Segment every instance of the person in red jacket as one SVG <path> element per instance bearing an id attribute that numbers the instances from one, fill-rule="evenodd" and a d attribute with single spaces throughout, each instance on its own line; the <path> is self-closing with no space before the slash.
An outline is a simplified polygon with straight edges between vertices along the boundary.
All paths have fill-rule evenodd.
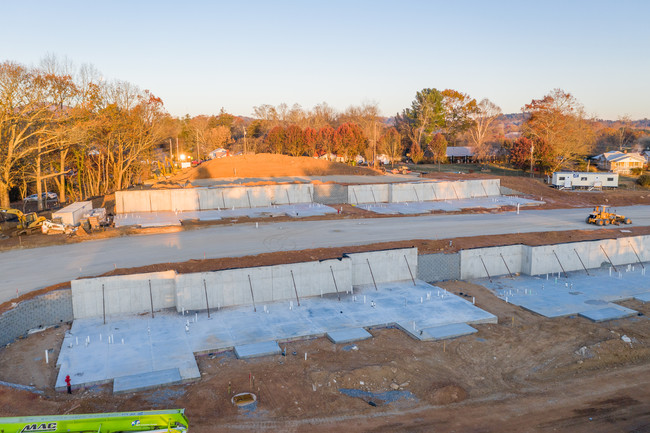
<path id="1" fill-rule="evenodd" d="M 68 394 L 70 394 L 72 393 L 71 386 L 71 379 L 69 375 L 66 375 L 65 381 L 67 385 L 67 390 Z"/>

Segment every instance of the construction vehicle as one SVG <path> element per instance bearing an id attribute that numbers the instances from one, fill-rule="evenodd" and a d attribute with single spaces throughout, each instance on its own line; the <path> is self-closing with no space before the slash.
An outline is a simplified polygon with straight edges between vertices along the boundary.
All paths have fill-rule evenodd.
<path id="1" fill-rule="evenodd" d="M 624 215 L 620 215 L 607 211 L 607 206 L 596 206 L 593 211 L 589 215 L 586 219 L 586 223 L 602 226 L 611 224 L 615 225 L 624 224 L 631 224 L 632 222 L 630 218 L 626 218 Z"/>
<path id="2" fill-rule="evenodd" d="M 101 433 L 136 432 L 163 433 L 179 433 L 188 431 L 188 421 L 184 413 L 184 409 L 145 411 L 92 414 L 66 415 L 20 417 L 0 418 L 0 433 L 44 432 L 59 433 L 65 432 L 76 433 L 96 432 Z"/>
<path id="3" fill-rule="evenodd" d="M 63 234 L 72 235 L 77 231 L 77 227 L 72 226 L 68 224 L 58 223 L 48 220 L 44 220 L 41 226 L 41 230 L 43 234 Z"/>
<path id="4" fill-rule="evenodd" d="M 6 215 L 14 215 L 18 221 L 16 228 L 16 235 L 30 234 L 40 230 L 41 227 L 46 218 L 42 216 L 38 216 L 35 212 L 25 214 L 21 211 L 17 209 L 4 208 L 0 208 L 0 211 L 6 219 Z"/>

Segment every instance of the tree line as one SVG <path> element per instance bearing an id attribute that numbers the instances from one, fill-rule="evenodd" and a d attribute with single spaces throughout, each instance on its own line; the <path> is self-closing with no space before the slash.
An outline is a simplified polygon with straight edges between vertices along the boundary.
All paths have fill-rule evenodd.
<path id="1" fill-rule="evenodd" d="M 68 199 L 80 199 L 109 193 L 141 181 L 144 171 L 143 159 L 150 157 L 152 149 L 170 134 L 166 131 L 174 120 L 164 111 L 162 101 L 150 92 L 123 81 L 106 82 L 92 66 L 83 66 L 77 71 L 53 58 L 48 58 L 38 67 L 28 67 L 9 61 L 0 64 L 0 206 L 9 207 L 11 190 L 21 197 L 34 190 L 40 195 L 46 190 L 57 191 L 62 202 Z"/>
<path id="2" fill-rule="evenodd" d="M 408 156 L 413 162 L 445 162 L 447 146 L 472 146 L 477 160 L 488 160 L 498 155 L 521 168 L 533 166 L 545 171 L 552 171 L 578 163 L 591 152 L 650 145 L 650 131 L 637 127 L 627 118 L 606 122 L 590 118 L 574 96 L 558 88 L 523 106 L 521 115 L 503 115 L 501 109 L 488 99 L 477 100 L 458 90 L 426 88 L 416 93 L 410 106 L 391 117 L 382 117 L 377 103 L 367 103 L 339 112 L 324 102 L 306 110 L 297 104 L 263 105 L 254 107 L 252 117 L 235 116 L 223 110 L 215 115 L 172 117 L 165 111 L 162 100 L 150 92 L 125 81 L 106 81 L 95 68 L 86 64 L 77 69 L 53 57 L 47 57 L 35 68 L 8 61 L 0 64 L 0 206 L 8 207 L 11 199 L 24 197 L 31 192 L 57 191 L 62 202 L 107 194 L 141 182 L 149 176 L 153 164 L 174 164 L 182 153 L 192 160 L 205 159 L 210 151 L 220 147 L 243 153 L 271 152 L 296 156 L 336 155 L 346 161 L 361 155 L 373 162 L 378 154 L 385 154 L 394 162 Z"/>

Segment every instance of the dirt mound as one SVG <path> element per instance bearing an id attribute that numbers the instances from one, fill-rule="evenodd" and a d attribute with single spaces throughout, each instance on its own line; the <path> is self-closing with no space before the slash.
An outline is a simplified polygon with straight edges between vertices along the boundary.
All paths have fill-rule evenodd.
<path id="1" fill-rule="evenodd" d="M 247 178 L 266 177 L 301 176 L 348 175 L 366 175 L 371 176 L 381 174 L 368 168 L 349 166 L 345 164 L 306 157 L 296 157 L 274 154 L 251 154 L 217 159 L 205 162 L 199 166 L 183 173 L 176 177 L 175 180 L 188 180 L 233 177 L 243 177 Z"/>
<path id="2" fill-rule="evenodd" d="M 432 403 L 436 405 L 445 405 L 460 402 L 464 400 L 468 397 L 467 391 L 461 387 L 457 385 L 448 385 L 439 387 L 435 385 L 433 387 L 431 399 Z"/>

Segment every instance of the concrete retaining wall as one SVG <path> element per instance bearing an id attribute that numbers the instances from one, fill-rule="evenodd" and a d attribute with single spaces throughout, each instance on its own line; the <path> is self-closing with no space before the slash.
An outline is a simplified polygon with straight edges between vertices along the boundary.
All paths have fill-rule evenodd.
<path id="1" fill-rule="evenodd" d="M 376 203 L 390 202 L 390 192 L 391 184 L 361 184 L 359 185 L 348 185 L 348 193 L 347 202 L 351 204 Z"/>
<path id="2" fill-rule="evenodd" d="M 395 203 L 463 199 L 481 197 L 500 196 L 500 179 L 477 179 L 461 181 L 428 181 L 386 184 L 352 185 L 348 186 L 348 202 L 354 204 L 389 202 Z"/>
<path id="3" fill-rule="evenodd" d="M 30 329 L 50 326 L 72 321 L 73 319 L 72 300 L 71 290 L 67 289 L 63 289 L 44 294 L 22 302 L 10 310 L 0 315 L 0 346 L 4 346 L 12 342 L 18 338 L 26 335 Z"/>
<path id="4" fill-rule="evenodd" d="M 345 256 L 351 258 L 352 286 L 373 284 L 373 276 L 376 284 L 393 281 L 406 280 L 411 280 L 411 271 L 413 277 L 416 278 L 418 274 L 418 265 L 417 248 L 386 250 L 370 252 L 346 254 Z"/>
<path id="5" fill-rule="evenodd" d="M 332 184 L 313 184 L 314 198 L 314 202 L 328 205 L 329 204 L 337 204 L 348 203 L 348 185 Z"/>
<path id="6" fill-rule="evenodd" d="M 154 310 L 158 310 L 175 307 L 175 285 L 176 271 L 166 271 L 162 272 L 73 280 L 71 284 L 72 294 L 72 302 L 74 318 L 103 317 L 104 311 L 107 316 L 115 314 L 132 313 L 143 313 L 151 311 L 152 300 Z"/>
<path id="7" fill-rule="evenodd" d="M 460 251 L 460 279 L 486 278 L 488 272 L 490 276 L 503 275 L 508 275 L 508 268 L 511 273 L 523 273 L 528 263 L 527 255 L 530 247 L 523 245 L 506 246 L 474 249 Z"/>
<path id="8" fill-rule="evenodd" d="M 537 275 L 566 271 L 578 271 L 584 269 L 583 265 L 588 269 L 609 266 L 609 261 L 606 254 L 615 266 L 638 262 L 635 250 L 642 262 L 650 261 L 650 235 L 642 236 L 579 242 L 541 246 L 534 246 L 518 245 L 464 250 L 460 252 L 460 279 L 483 278 L 487 276 L 486 271 L 492 276 L 504 275 L 508 274 L 507 266 L 512 274 L 519 273 L 530 275 Z"/>
<path id="9" fill-rule="evenodd" d="M 418 265 L 416 248 L 350 254 L 338 259 L 248 268 L 243 268 L 191 274 L 177 274 L 173 271 L 76 280 L 72 282 L 72 305 L 75 318 L 103 317 L 104 309 L 106 316 L 117 314 L 149 313 L 152 297 L 154 310 L 174 308 L 178 311 L 187 310 L 202 310 L 230 306 L 265 303 L 282 300 L 296 300 L 296 291 L 299 298 L 346 292 L 351 292 L 353 285 L 372 284 L 368 261 L 371 265 L 376 283 L 411 279 L 406 259 L 415 278 Z M 151 298 L 148 284 L 151 283 Z"/>
<path id="10" fill-rule="evenodd" d="M 282 300 L 296 300 L 296 294 L 300 298 L 339 292 L 349 292 L 352 287 L 351 280 L 350 259 L 330 260 L 227 270 L 211 272 L 178 275 L 176 282 L 176 311 L 207 309 L 206 294 L 211 308 L 240 305 L 259 304 Z"/>
<path id="11" fill-rule="evenodd" d="M 245 208 L 269 206 L 273 204 L 285 204 L 308 203 L 313 202 L 313 184 L 284 184 L 246 187 L 195 188 L 159 190 L 129 190 L 116 192 L 116 213 L 171 211 L 187 211 L 232 208 Z"/>
<path id="12" fill-rule="evenodd" d="M 609 265 L 608 255 L 615 266 L 637 262 L 636 252 L 642 261 L 650 261 L 650 235 L 635 237 L 612 239 L 535 247 L 531 247 L 529 258 L 529 265 L 526 270 L 530 275 L 537 275 L 561 271 L 558 259 L 566 271 L 582 270 L 584 266 L 580 263 L 581 259 L 586 268 L 596 268 Z"/>
<path id="13" fill-rule="evenodd" d="M 326 204 L 348 203 L 352 204 L 449 200 L 500 195 L 500 179 L 481 179 L 462 181 L 432 181 L 386 184 L 334 185 L 290 184 L 255 186 L 174 189 L 162 190 L 129 190 L 116 192 L 116 213 L 171 211 L 188 211 L 233 208 L 248 208 L 284 204 L 309 203 L 316 202 Z"/>

